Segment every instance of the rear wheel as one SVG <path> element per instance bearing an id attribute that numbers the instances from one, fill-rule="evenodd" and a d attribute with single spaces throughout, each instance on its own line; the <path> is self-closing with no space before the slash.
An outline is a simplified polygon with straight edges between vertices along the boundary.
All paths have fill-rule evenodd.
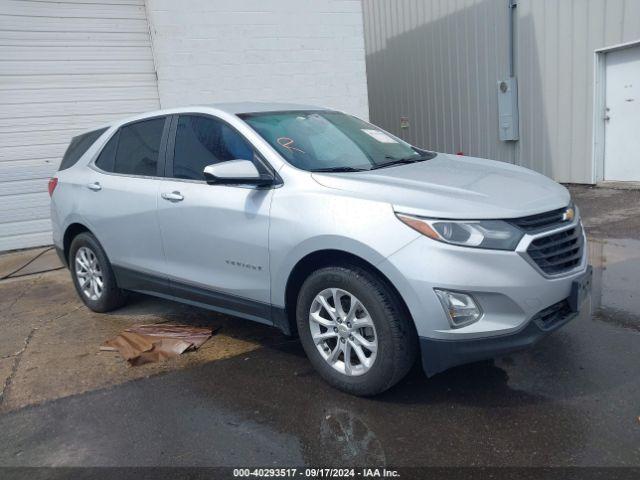
<path id="1" fill-rule="evenodd" d="M 83 302 L 92 310 L 96 312 L 106 312 L 122 306 L 126 301 L 126 293 L 117 286 L 114 273 L 103 249 L 95 237 L 87 231 L 76 236 L 72 241 L 69 253 L 69 265 L 75 288 Z"/>
<path id="2" fill-rule="evenodd" d="M 305 351 L 311 362 L 323 378 L 337 388 L 356 395 L 374 395 L 387 389 L 402 379 L 413 365 L 417 351 L 417 337 L 411 320 L 406 313 L 396 294 L 378 277 L 359 267 L 326 267 L 311 274 L 304 283 L 299 294 L 296 313 L 299 334 Z"/>

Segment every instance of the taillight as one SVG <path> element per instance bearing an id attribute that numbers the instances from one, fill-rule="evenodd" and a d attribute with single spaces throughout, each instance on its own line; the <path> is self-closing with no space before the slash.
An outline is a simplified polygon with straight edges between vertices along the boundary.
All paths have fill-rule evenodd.
<path id="1" fill-rule="evenodd" d="M 58 181 L 57 177 L 53 177 L 49 179 L 48 186 L 48 190 L 50 197 L 52 196 L 55 189 L 58 183 Z"/>

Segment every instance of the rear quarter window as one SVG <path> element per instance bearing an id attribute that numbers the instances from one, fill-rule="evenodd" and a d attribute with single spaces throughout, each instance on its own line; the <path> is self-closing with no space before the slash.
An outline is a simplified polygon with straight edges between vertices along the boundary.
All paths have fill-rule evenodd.
<path id="1" fill-rule="evenodd" d="M 75 164 L 94 143 L 108 128 L 103 128 L 97 130 L 91 131 L 84 134 L 73 137 L 64 155 L 60 165 L 59 170 L 64 170 L 69 168 Z"/>
<path id="2" fill-rule="evenodd" d="M 115 154 L 118 142 L 119 135 L 119 131 L 112 136 L 103 148 L 101 152 L 95 162 L 95 165 L 102 170 L 106 172 L 113 172 L 114 168 Z"/>

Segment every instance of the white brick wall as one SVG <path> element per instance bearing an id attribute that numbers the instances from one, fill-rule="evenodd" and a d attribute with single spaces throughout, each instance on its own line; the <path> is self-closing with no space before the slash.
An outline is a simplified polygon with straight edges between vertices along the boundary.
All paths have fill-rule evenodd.
<path id="1" fill-rule="evenodd" d="M 344 110 L 368 119 L 368 109 L 362 13 L 361 0 L 147 0 L 147 9 L 151 28 L 161 104 L 163 108 L 221 101 L 278 101 L 316 104 Z"/>

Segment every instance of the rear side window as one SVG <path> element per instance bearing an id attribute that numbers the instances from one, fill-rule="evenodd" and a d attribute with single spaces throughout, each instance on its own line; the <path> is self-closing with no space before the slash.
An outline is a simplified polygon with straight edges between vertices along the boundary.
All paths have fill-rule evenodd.
<path id="1" fill-rule="evenodd" d="M 208 165 L 231 160 L 241 159 L 253 161 L 254 155 L 253 148 L 239 133 L 223 122 L 213 118 L 194 115 L 180 115 L 178 121 L 175 142 L 172 177 L 181 179 L 204 180 L 203 170 Z"/>
<path id="2" fill-rule="evenodd" d="M 64 170 L 69 168 L 75 164 L 94 143 L 108 128 L 102 128 L 102 129 L 91 131 L 73 138 L 64 155 L 60 165 L 59 170 Z"/>
<path id="3" fill-rule="evenodd" d="M 158 176 L 158 162 L 160 146 L 166 118 L 161 117 L 129 124 L 121 128 L 107 143 L 96 161 L 96 166 L 105 171 L 128 175 L 151 176 Z"/>
<path id="4" fill-rule="evenodd" d="M 115 155 L 116 149 L 118 144 L 119 132 L 116 132 L 107 143 L 102 150 L 95 163 L 97 167 L 105 171 L 109 172 L 113 172 L 114 166 Z"/>

